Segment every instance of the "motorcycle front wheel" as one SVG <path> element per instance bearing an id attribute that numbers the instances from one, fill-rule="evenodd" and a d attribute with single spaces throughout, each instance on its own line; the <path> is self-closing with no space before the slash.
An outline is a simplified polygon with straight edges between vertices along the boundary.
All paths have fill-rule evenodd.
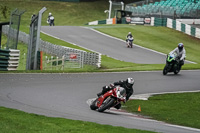
<path id="1" fill-rule="evenodd" d="M 169 66 L 166 65 L 163 70 L 163 75 L 166 75 L 168 72 L 167 67 Z"/>
<path id="2" fill-rule="evenodd" d="M 98 108 L 98 112 L 102 112 L 107 109 L 113 106 L 111 105 L 114 105 L 115 99 L 110 97 L 108 98 L 107 98 L 105 103 L 103 102 L 101 106 Z"/>
<path id="3" fill-rule="evenodd" d="M 96 110 L 98 107 L 95 105 L 98 99 L 96 99 L 91 103 L 90 108 L 92 110 Z"/>

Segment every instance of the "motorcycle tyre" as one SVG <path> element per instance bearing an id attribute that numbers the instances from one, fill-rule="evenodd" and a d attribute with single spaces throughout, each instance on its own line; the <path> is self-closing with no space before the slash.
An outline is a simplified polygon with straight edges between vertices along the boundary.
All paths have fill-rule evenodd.
<path id="1" fill-rule="evenodd" d="M 114 105 L 115 99 L 113 98 L 109 98 L 111 99 L 107 102 L 109 103 L 103 104 L 98 108 L 98 112 L 103 112 L 105 110 L 109 108 L 113 105 Z"/>
<path id="2" fill-rule="evenodd" d="M 131 43 L 129 44 L 132 49 L 133 45 L 133 44 Z"/>
<path id="3" fill-rule="evenodd" d="M 166 65 L 163 70 L 163 75 L 166 75 L 168 72 L 167 67 L 169 66 Z"/>
<path id="4" fill-rule="evenodd" d="M 99 107 L 95 106 L 95 105 L 98 99 L 98 98 L 92 102 L 90 106 L 90 107 L 91 110 L 95 110 Z"/>
<path id="5" fill-rule="evenodd" d="M 180 71 L 180 69 L 176 69 L 174 72 L 175 75 L 179 73 Z"/>

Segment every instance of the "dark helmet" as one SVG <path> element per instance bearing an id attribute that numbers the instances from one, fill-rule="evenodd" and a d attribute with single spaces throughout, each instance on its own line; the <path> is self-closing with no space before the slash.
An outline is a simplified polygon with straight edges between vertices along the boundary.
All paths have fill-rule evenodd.
<path id="1" fill-rule="evenodd" d="M 134 79 L 132 78 L 128 78 L 126 81 L 127 86 L 128 88 L 132 87 L 134 83 Z"/>
<path id="2" fill-rule="evenodd" d="M 179 51 L 182 51 L 184 46 L 183 43 L 179 43 L 178 46 Z"/>

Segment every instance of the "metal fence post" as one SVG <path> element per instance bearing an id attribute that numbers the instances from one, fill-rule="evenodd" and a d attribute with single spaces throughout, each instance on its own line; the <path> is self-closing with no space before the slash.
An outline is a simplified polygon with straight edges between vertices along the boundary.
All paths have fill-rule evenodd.
<path id="1" fill-rule="evenodd" d="M 38 19 L 38 25 L 37 29 L 38 27 L 37 31 L 37 35 L 36 44 L 35 53 L 34 66 L 34 70 L 38 69 L 37 68 L 37 52 L 39 48 L 40 38 L 40 30 L 41 28 L 42 14 L 46 11 L 46 7 L 43 7 L 39 12 L 38 16 L 39 14 Z"/>
<path id="2" fill-rule="evenodd" d="M 65 56 L 63 54 L 62 59 L 62 70 L 64 70 L 64 64 Z"/>
<path id="3" fill-rule="evenodd" d="M 56 70 L 58 70 L 58 56 L 56 59 Z"/>

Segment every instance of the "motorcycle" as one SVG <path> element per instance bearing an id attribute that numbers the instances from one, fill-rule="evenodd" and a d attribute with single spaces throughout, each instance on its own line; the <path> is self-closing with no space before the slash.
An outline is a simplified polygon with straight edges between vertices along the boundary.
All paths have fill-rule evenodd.
<path id="1" fill-rule="evenodd" d="M 47 18 L 47 22 L 50 26 L 54 26 L 54 17 L 52 16 L 49 18 Z"/>
<path id="2" fill-rule="evenodd" d="M 168 54 L 166 60 L 166 64 L 163 70 L 163 75 L 165 75 L 169 72 L 174 72 L 174 74 L 178 74 L 179 73 L 181 68 L 179 64 L 179 59 L 180 59 L 177 55 L 176 53 L 170 53 L 172 54 Z"/>
<path id="3" fill-rule="evenodd" d="M 98 112 L 102 112 L 106 110 L 107 109 L 111 109 L 109 108 L 117 106 L 119 103 L 124 102 L 125 104 L 126 100 L 126 90 L 124 88 L 117 86 L 115 88 L 111 90 L 100 96 L 93 101 L 92 102 L 90 105 L 91 110 L 97 110 Z"/>
<path id="4" fill-rule="evenodd" d="M 133 37 L 128 37 L 127 42 L 126 41 L 128 49 L 129 47 L 132 48 L 133 46 L 133 39 L 134 41 Z"/>

